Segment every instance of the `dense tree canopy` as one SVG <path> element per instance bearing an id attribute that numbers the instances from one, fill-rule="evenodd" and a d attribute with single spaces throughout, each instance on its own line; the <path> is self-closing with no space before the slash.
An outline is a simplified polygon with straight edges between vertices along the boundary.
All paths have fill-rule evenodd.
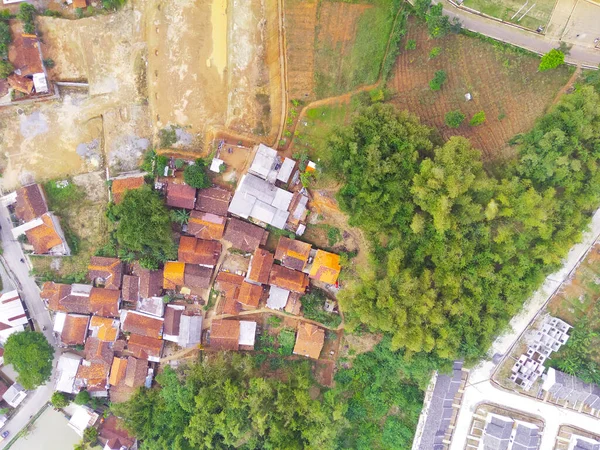
<path id="1" fill-rule="evenodd" d="M 139 259 L 142 266 L 150 269 L 157 268 L 158 264 L 174 257 L 175 253 L 175 247 L 172 237 L 170 216 L 162 198 L 147 185 L 139 189 L 127 191 L 122 202 L 111 210 L 118 222 L 117 231 L 117 239 L 122 251 L 133 253 Z"/>
<path id="2" fill-rule="evenodd" d="M 598 171 L 600 128 L 600 100 L 589 85 L 568 96 L 521 139 L 519 159 L 498 170 L 502 176 L 491 176 L 484 170 L 479 153 L 464 138 L 454 138 L 436 149 L 429 138 L 429 131 L 414 118 L 383 105 L 375 105 L 365 110 L 350 126 L 335 133 L 330 140 L 332 158 L 327 166 L 346 181 L 339 193 L 340 206 L 350 215 L 350 223 L 366 230 L 374 240 L 373 268 L 339 294 L 342 305 L 348 312 L 349 324 L 367 323 L 371 328 L 393 333 L 393 348 L 406 348 L 409 352 L 432 351 L 443 357 L 462 355 L 475 358 L 485 352 L 491 341 L 521 307 L 525 298 L 535 290 L 549 271 L 556 267 L 580 234 L 600 200 L 600 181 Z"/>
<path id="3" fill-rule="evenodd" d="M 187 184 L 193 187 L 200 189 L 209 187 L 211 184 L 209 177 L 208 177 L 206 164 L 203 159 L 198 159 L 193 165 L 189 165 L 185 168 L 184 173 L 184 179 Z"/>
<path id="4" fill-rule="evenodd" d="M 31 390 L 45 383 L 51 377 L 54 350 L 42 333 L 31 331 L 24 331 L 13 334 L 9 336 L 4 347 L 4 359 L 6 364 L 12 364 L 18 375 L 17 381 L 26 389 Z"/>

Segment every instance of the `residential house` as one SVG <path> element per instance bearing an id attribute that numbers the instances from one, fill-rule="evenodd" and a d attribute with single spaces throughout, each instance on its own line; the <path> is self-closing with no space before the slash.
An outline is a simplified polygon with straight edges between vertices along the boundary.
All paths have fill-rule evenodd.
<path id="1" fill-rule="evenodd" d="M 226 217 L 195 210 L 191 212 L 187 225 L 187 232 L 197 238 L 209 240 L 220 240 L 223 236 L 226 223 Z"/>
<path id="2" fill-rule="evenodd" d="M 142 268 L 137 263 L 133 270 L 135 275 L 139 277 L 139 294 L 141 298 L 159 297 L 162 295 L 163 285 L 163 272 L 160 270 L 150 270 Z"/>
<path id="3" fill-rule="evenodd" d="M 300 271 L 304 270 L 309 258 L 312 247 L 310 244 L 282 236 L 279 241 L 275 254 L 275 259 L 281 262 L 282 265 L 291 269 Z"/>
<path id="4" fill-rule="evenodd" d="M 238 301 L 241 286 L 244 281 L 244 277 L 240 275 L 221 271 L 223 272 L 219 272 L 215 280 L 216 285 L 224 293 L 226 301 L 225 302 L 223 313 L 237 315 L 242 310 L 242 306 Z"/>
<path id="5" fill-rule="evenodd" d="M 266 250 L 257 247 L 251 259 L 246 279 L 251 282 L 262 284 L 268 284 L 269 275 L 274 261 L 274 256 Z"/>
<path id="6" fill-rule="evenodd" d="M 112 363 L 110 372 L 109 381 L 110 386 L 117 386 L 123 382 L 125 378 L 127 369 L 128 360 L 125 358 L 114 357 Z"/>
<path id="7" fill-rule="evenodd" d="M 87 314 L 91 313 L 90 301 L 90 297 L 92 286 L 88 285 L 77 284 L 69 285 L 51 282 L 46 282 L 43 286 L 42 291 L 40 295 L 42 299 L 47 305 L 49 309 L 59 312 L 65 312 L 83 314 Z"/>
<path id="8" fill-rule="evenodd" d="M 85 353 L 85 359 L 92 363 L 99 363 L 104 364 L 110 367 L 112 363 L 114 356 L 113 343 L 111 342 L 102 341 L 95 337 L 88 337 L 86 341 L 84 349 Z"/>
<path id="9" fill-rule="evenodd" d="M 557 370 L 553 368 L 549 368 L 541 390 L 548 392 L 550 398 L 554 399 L 561 402 L 568 402 L 572 407 L 577 408 L 585 406 L 592 409 L 600 410 L 600 385 L 586 383 L 578 378 Z"/>
<path id="10" fill-rule="evenodd" d="M 90 310 L 91 314 L 107 317 L 119 317 L 119 310 L 121 294 L 120 290 L 93 287 L 91 290 L 89 298 Z"/>
<path id="11" fill-rule="evenodd" d="M 137 303 L 139 299 L 139 289 L 140 281 L 139 277 L 131 275 L 124 275 L 122 285 L 122 296 L 124 301 L 131 303 Z"/>
<path id="12" fill-rule="evenodd" d="M 283 162 L 277 174 L 276 179 L 282 183 L 287 184 L 289 181 L 294 169 L 296 165 L 296 161 L 286 157 Z"/>
<path id="13" fill-rule="evenodd" d="M 247 252 L 253 252 L 261 245 L 265 245 L 269 234 L 266 230 L 258 226 L 242 220 L 234 218 L 230 218 L 227 225 L 224 236 L 225 240 L 230 242 L 234 248 Z"/>
<path id="14" fill-rule="evenodd" d="M 536 425 L 523 421 L 514 419 L 496 414 L 490 413 L 486 419 L 486 423 L 481 440 L 484 450 L 488 448 L 493 449 L 509 448 L 523 450 L 537 450 L 541 441 L 541 434 L 539 429 Z"/>
<path id="15" fill-rule="evenodd" d="M 125 373 L 124 383 L 127 387 L 135 389 L 139 387 L 144 386 L 146 379 L 148 375 L 148 360 L 132 357 L 128 357 L 127 362 L 126 375 Z"/>
<path id="16" fill-rule="evenodd" d="M 300 293 L 304 293 L 309 283 L 307 274 L 299 271 L 293 270 L 283 266 L 273 265 L 269 279 L 269 285 L 276 286 L 291 291 Z"/>
<path id="17" fill-rule="evenodd" d="M 254 346 L 257 322 L 247 321 L 223 320 L 214 320 L 211 325 L 210 336 L 210 346 L 217 350 L 253 350 Z"/>
<path id="18" fill-rule="evenodd" d="M 277 151 L 261 143 L 257 149 L 251 166 L 248 171 L 250 173 L 265 180 L 270 179 L 274 183 L 277 176 L 277 172 L 276 168 L 278 161 L 278 156 Z"/>
<path id="19" fill-rule="evenodd" d="M 4 395 L 7 391 L 8 391 L 9 387 L 4 381 L 0 379 L 0 400 Z M 3 426 L 2 422 L 2 418 L 0 416 L 0 425 Z"/>
<path id="20" fill-rule="evenodd" d="M 127 333 L 136 334 L 156 339 L 161 339 L 162 335 L 163 319 L 151 316 L 147 314 L 129 310 L 124 310 L 121 314 L 121 318 L 122 330 Z"/>
<path id="21" fill-rule="evenodd" d="M 163 350 L 164 340 L 155 338 L 144 335 L 132 333 L 128 340 L 127 347 L 130 352 L 137 358 L 154 362 L 159 362 Z"/>
<path id="22" fill-rule="evenodd" d="M 217 241 L 197 239 L 193 237 L 183 236 L 180 239 L 178 253 L 178 260 L 188 264 L 197 264 L 206 267 L 212 268 L 217 264 L 221 251 L 221 244 Z"/>
<path id="23" fill-rule="evenodd" d="M 39 255 L 66 256 L 70 255 L 70 251 L 58 219 L 53 213 L 46 213 L 40 217 L 17 228 L 13 228 L 13 235 L 20 235 L 24 232 L 30 245 L 33 247 L 33 253 Z"/>
<path id="24" fill-rule="evenodd" d="M 172 182 L 168 182 L 167 187 L 166 202 L 168 206 L 175 208 L 190 209 L 194 209 L 196 201 L 196 189 L 186 184 L 177 184 Z"/>
<path id="25" fill-rule="evenodd" d="M 229 204 L 231 200 L 232 196 L 230 192 L 224 189 L 211 187 L 212 188 L 200 189 L 198 192 L 197 200 L 195 205 L 195 209 L 202 212 L 213 214 L 219 216 L 226 216 L 228 211 Z"/>
<path id="26" fill-rule="evenodd" d="M 314 257 L 312 264 L 308 269 L 309 277 L 315 280 L 332 285 L 336 283 L 341 270 L 340 260 L 340 256 L 323 250 L 317 250 Z"/>
<path id="27" fill-rule="evenodd" d="M 163 286 L 165 290 L 174 290 L 184 285 L 184 281 L 185 263 L 181 262 L 174 262 L 170 261 L 165 263 L 163 273 Z"/>
<path id="28" fill-rule="evenodd" d="M 201 315 L 194 315 L 185 313 L 185 307 L 181 305 L 173 305 L 167 305 L 165 316 L 165 322 L 163 339 L 177 343 L 180 347 L 187 348 L 196 346 L 201 343 L 202 327 L 203 319 Z"/>
<path id="29" fill-rule="evenodd" d="M 86 9 L 87 7 L 87 0 L 72 0 L 72 5 L 74 9 Z"/>
<path id="30" fill-rule="evenodd" d="M 117 290 L 121 289 L 123 273 L 123 264 L 118 258 L 112 258 L 93 256 L 90 264 L 88 267 L 88 276 L 94 285 L 95 286 L 107 289 Z"/>
<path id="31" fill-rule="evenodd" d="M 75 386 L 88 391 L 92 397 L 107 397 L 108 395 L 110 365 L 107 365 L 104 361 L 100 362 L 91 362 L 84 359 L 78 369 L 75 384 Z"/>
<path id="32" fill-rule="evenodd" d="M 185 306 L 181 305 L 172 304 L 168 304 L 165 309 L 164 322 L 163 335 L 163 339 L 169 341 L 177 343 L 179 338 L 180 330 L 180 323 L 182 314 L 185 310 Z"/>
<path id="33" fill-rule="evenodd" d="M 75 405 L 75 411 L 69 420 L 68 425 L 79 435 L 83 437 L 84 432 L 86 428 L 93 427 L 99 419 L 99 415 L 90 408 L 86 406 Z"/>
<path id="34" fill-rule="evenodd" d="M 15 215 L 18 219 L 24 222 L 29 222 L 47 213 L 48 211 L 47 202 L 41 185 L 37 184 L 30 184 L 18 189 L 16 192 Z"/>
<path id="35" fill-rule="evenodd" d="M 287 301 L 287 303 L 284 309 L 288 313 L 294 315 L 300 315 L 302 305 L 301 300 L 302 294 L 297 293 L 293 292 L 290 292 Z M 271 291 L 274 286 L 270 286 L 270 293 Z"/>
<path id="36" fill-rule="evenodd" d="M 239 291 L 239 295 L 237 301 L 241 304 L 244 309 L 254 309 L 258 308 L 263 292 L 262 286 L 243 281 Z"/>
<path id="37" fill-rule="evenodd" d="M 124 421 L 113 415 L 109 415 L 102 423 L 99 428 L 98 440 L 105 446 L 102 450 L 129 450 L 135 443 L 135 438 L 130 435 L 125 428 Z"/>
<path id="38" fill-rule="evenodd" d="M 96 338 L 105 342 L 114 342 L 117 338 L 119 334 L 120 321 L 116 319 L 93 315 L 91 318 L 89 326 L 90 333 L 90 337 Z"/>
<path id="39" fill-rule="evenodd" d="M 111 185 L 112 201 L 116 204 L 121 203 L 127 191 L 137 189 L 141 187 L 145 184 L 144 178 L 144 174 L 135 174 L 131 175 L 128 175 L 116 177 L 111 180 Z"/>
<path id="40" fill-rule="evenodd" d="M 23 31 L 23 22 L 16 20 L 9 21 L 12 37 L 12 41 L 8 49 L 8 59 L 14 68 L 15 74 L 28 80 L 32 83 L 36 94 L 48 93 L 48 88 L 39 40 L 35 34 L 28 34 Z"/>
<path id="41" fill-rule="evenodd" d="M 600 439 L 596 438 L 596 439 L 575 434 L 571 434 L 568 444 L 568 450 L 600 450 Z"/>
<path id="42" fill-rule="evenodd" d="M 90 316 L 87 315 L 60 312 L 56 314 L 53 331 L 59 334 L 62 344 L 66 346 L 84 345 L 86 339 L 88 327 L 90 320 Z"/>
<path id="43" fill-rule="evenodd" d="M 319 359 L 320 354 L 323 346 L 324 345 L 325 333 L 323 329 L 310 323 L 304 322 L 298 325 L 298 329 L 296 337 L 296 342 L 293 351 L 294 354 L 300 355 L 314 359 Z"/>
<path id="44" fill-rule="evenodd" d="M 33 79 L 21 76 L 14 73 L 6 77 L 9 84 L 13 89 L 26 95 L 32 95 L 34 88 L 34 84 Z"/>
<path id="45" fill-rule="evenodd" d="M 27 396 L 27 392 L 25 390 L 21 385 L 17 383 L 13 383 L 6 391 L 2 396 L 2 399 L 10 406 L 14 408 L 18 407 L 25 398 Z"/>
<path id="46" fill-rule="evenodd" d="M 83 358 L 75 354 L 66 352 L 62 354 L 59 358 L 57 366 L 57 376 L 55 390 L 67 393 L 68 394 L 73 394 L 77 392 L 74 386 L 79 366 Z"/>
<path id="47" fill-rule="evenodd" d="M 0 295 L 0 343 L 4 344 L 9 336 L 15 332 L 24 331 L 24 328 L 28 321 L 27 315 L 24 309 L 23 304 L 17 290 L 13 290 Z"/>
<path id="48" fill-rule="evenodd" d="M 185 287 L 181 292 L 187 295 L 198 295 L 204 290 L 209 288 L 213 270 L 212 268 L 191 264 L 186 264 L 184 271 L 184 285 Z"/>
<path id="49" fill-rule="evenodd" d="M 303 191 L 299 191 L 294 193 L 289 209 L 290 213 L 288 220 L 287 228 L 295 231 L 296 235 L 302 235 L 305 229 L 304 221 L 306 221 L 308 214 L 308 210 L 307 205 L 309 200 L 308 196 L 303 193 Z"/>
<path id="50" fill-rule="evenodd" d="M 286 306 L 290 295 L 290 291 L 280 288 L 276 286 L 270 286 L 266 307 L 275 310 L 283 310 Z"/>
<path id="51" fill-rule="evenodd" d="M 165 309 L 164 301 L 162 297 L 152 297 L 138 300 L 136 304 L 136 311 L 144 313 L 149 314 L 156 317 L 164 317 L 164 307 Z"/>

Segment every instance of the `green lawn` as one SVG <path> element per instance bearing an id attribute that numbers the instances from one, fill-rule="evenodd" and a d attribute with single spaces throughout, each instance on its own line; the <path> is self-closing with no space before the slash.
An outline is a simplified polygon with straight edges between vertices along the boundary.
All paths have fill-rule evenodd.
<path id="1" fill-rule="evenodd" d="M 464 0 L 464 5 L 488 15 L 532 29 L 537 29 L 539 26 L 546 27 L 549 21 L 555 5 L 555 0 L 531 0 L 523 7 L 527 0 Z M 512 18 L 521 8 L 521 10 L 514 18 Z M 528 13 L 521 19 L 520 19 L 526 11 Z"/>

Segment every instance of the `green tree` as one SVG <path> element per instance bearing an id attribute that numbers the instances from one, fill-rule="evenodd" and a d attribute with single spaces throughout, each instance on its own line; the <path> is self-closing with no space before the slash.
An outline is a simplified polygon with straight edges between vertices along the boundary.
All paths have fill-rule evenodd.
<path id="1" fill-rule="evenodd" d="M 175 222 L 181 224 L 179 225 L 183 225 L 187 223 L 190 217 L 190 212 L 184 209 L 177 209 L 175 210 L 171 210 L 171 219 Z"/>
<path id="2" fill-rule="evenodd" d="M 445 122 L 449 127 L 454 128 L 458 128 L 462 124 L 465 119 L 465 115 L 462 112 L 458 111 L 451 111 L 445 114 Z"/>
<path id="3" fill-rule="evenodd" d="M 83 439 L 84 443 L 91 445 L 89 446 L 94 446 L 97 441 L 98 437 L 98 431 L 96 428 L 92 427 L 88 427 L 84 430 Z"/>
<path id="4" fill-rule="evenodd" d="M 447 73 L 443 70 L 439 70 L 435 72 L 434 77 L 429 83 L 430 89 L 434 91 L 436 91 L 440 90 L 442 86 L 445 82 L 447 78 Z"/>
<path id="5" fill-rule="evenodd" d="M 76 396 L 75 395 L 74 403 L 78 405 L 85 405 L 89 404 L 91 400 L 91 396 L 87 390 L 80 390 L 82 391 L 78 392 Z"/>
<path id="6" fill-rule="evenodd" d="M 127 0 L 102 0 L 102 4 L 105 9 L 107 9 L 115 11 L 121 8 L 125 5 Z"/>
<path id="7" fill-rule="evenodd" d="M 70 400 L 69 399 L 64 393 L 56 391 L 52 394 L 51 401 L 52 405 L 56 408 L 63 408 L 69 405 L 70 404 Z"/>
<path id="8" fill-rule="evenodd" d="M 45 383 L 51 377 L 54 350 L 42 333 L 31 331 L 24 331 L 13 334 L 9 336 L 4 347 L 4 359 L 6 364 L 12 364 L 18 374 L 17 381 L 26 389 L 31 390 Z"/>
<path id="9" fill-rule="evenodd" d="M 12 41 L 12 37 L 9 24 L 5 21 L 0 21 L 0 58 L 6 59 L 8 55 L 8 47 Z M 7 9 L 3 11 L 8 11 Z"/>
<path id="10" fill-rule="evenodd" d="M 5 60 L 0 60 L 0 79 L 5 79 L 14 72 L 14 68 L 10 62 Z"/>
<path id="11" fill-rule="evenodd" d="M 538 69 L 541 72 L 548 70 L 553 69 L 563 64 L 564 64 L 565 55 L 562 51 L 555 49 L 549 50 L 549 52 L 542 56 Z"/>
<path id="12" fill-rule="evenodd" d="M 118 220 L 117 227 L 117 240 L 122 250 L 136 254 L 142 266 L 149 268 L 154 268 L 159 264 L 176 256 L 175 246 L 172 238 L 170 216 L 162 198 L 147 185 L 139 189 L 127 191 L 121 203 L 114 208 L 114 214 Z"/>
<path id="13" fill-rule="evenodd" d="M 486 121 L 486 116 L 484 111 L 479 111 L 473 115 L 469 123 L 470 126 L 478 126 L 482 124 Z"/>
<path id="14" fill-rule="evenodd" d="M 207 173 L 206 163 L 201 159 L 197 159 L 195 164 L 187 166 L 184 171 L 184 181 L 190 186 L 200 189 L 208 187 L 212 184 L 211 183 Z"/>
<path id="15" fill-rule="evenodd" d="M 35 24 L 34 22 L 37 12 L 36 8 L 32 5 L 28 3 L 21 3 L 19 7 L 19 12 L 17 13 L 17 17 L 23 24 L 23 29 L 25 33 L 31 34 L 35 34 Z"/>

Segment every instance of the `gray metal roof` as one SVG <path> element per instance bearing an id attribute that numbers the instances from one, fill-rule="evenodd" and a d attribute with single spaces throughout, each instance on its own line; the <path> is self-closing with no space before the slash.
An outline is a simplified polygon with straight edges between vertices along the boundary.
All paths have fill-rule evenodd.
<path id="1" fill-rule="evenodd" d="M 274 218 L 277 211 L 276 208 L 260 200 L 256 200 L 250 214 L 251 217 L 259 221 L 264 222 L 268 224 L 272 224 Z"/>
<path id="2" fill-rule="evenodd" d="M 181 347 L 193 347 L 201 342 L 202 324 L 203 321 L 202 316 L 198 315 L 192 316 L 182 315 L 180 319 L 178 343 Z"/>
<path id="3" fill-rule="evenodd" d="M 269 173 L 276 163 L 277 151 L 261 143 L 258 148 L 257 152 L 250 168 L 248 171 L 264 179 L 266 179 Z"/>
<path id="4" fill-rule="evenodd" d="M 256 201 L 256 197 L 249 194 L 243 192 L 237 191 L 234 195 L 230 204 L 229 203 L 228 212 L 234 215 L 247 219 L 250 215 Z"/>
<path id="5" fill-rule="evenodd" d="M 574 441 L 575 439 L 575 444 L 572 450 L 600 450 L 600 442 L 591 439 L 573 436 Z"/>
<path id="6" fill-rule="evenodd" d="M 266 306 L 271 309 L 278 310 L 282 310 L 286 306 L 290 292 L 290 291 L 280 288 L 276 286 L 271 286 L 269 291 L 269 295 Z"/>
<path id="7" fill-rule="evenodd" d="M 272 205 L 278 209 L 282 210 L 287 211 L 289 207 L 293 197 L 292 193 L 282 189 L 278 188 L 275 194 L 275 198 L 271 201 L 271 205 Z"/>
<path id="8" fill-rule="evenodd" d="M 531 426 L 518 423 L 515 432 L 513 447 L 514 450 L 537 450 L 540 440 L 539 430 L 536 426 L 532 425 Z"/>
<path id="9" fill-rule="evenodd" d="M 287 220 L 289 216 L 289 212 L 283 210 L 277 209 L 275 215 L 271 224 L 273 226 L 280 229 L 284 229 L 285 226 L 287 222 Z"/>
<path id="10" fill-rule="evenodd" d="M 295 166 L 295 161 L 291 159 L 287 158 L 286 157 L 279 171 L 277 176 L 277 180 L 282 181 L 280 182 L 286 183 L 288 182 L 291 175 Z"/>

